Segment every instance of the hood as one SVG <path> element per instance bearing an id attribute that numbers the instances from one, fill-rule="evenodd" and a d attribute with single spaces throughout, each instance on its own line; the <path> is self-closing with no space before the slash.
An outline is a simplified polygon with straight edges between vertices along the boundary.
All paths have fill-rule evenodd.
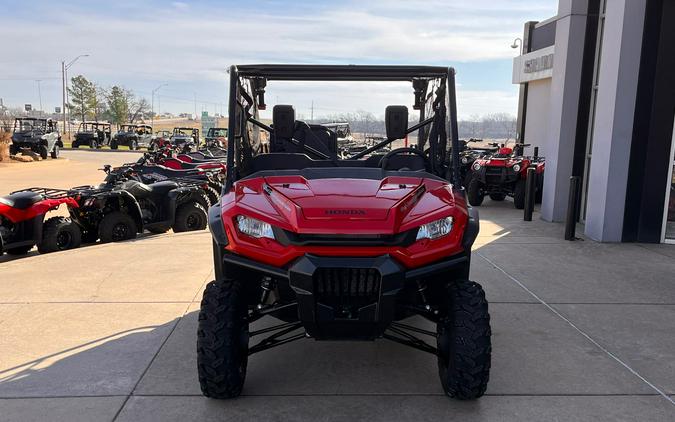
<path id="1" fill-rule="evenodd" d="M 292 231 L 310 233 L 330 233 L 350 231 L 365 233 L 396 233 L 421 224 L 420 221 L 448 212 L 448 208 L 454 206 L 454 197 L 448 183 L 439 180 L 411 177 L 386 177 L 382 179 L 330 178 L 306 179 L 300 176 L 275 176 L 238 181 L 236 200 L 239 206 L 252 210 L 263 219 Z"/>

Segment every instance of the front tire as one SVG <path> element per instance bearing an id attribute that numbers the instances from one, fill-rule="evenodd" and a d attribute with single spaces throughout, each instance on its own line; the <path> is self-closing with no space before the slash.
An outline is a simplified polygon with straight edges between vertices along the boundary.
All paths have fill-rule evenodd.
<path id="1" fill-rule="evenodd" d="M 119 211 L 113 211 L 105 216 L 101 221 L 99 225 L 99 236 L 101 243 L 115 242 L 133 239 L 137 236 L 137 227 L 135 221 L 129 215 Z"/>
<path id="2" fill-rule="evenodd" d="M 40 157 L 44 160 L 46 160 L 49 154 L 49 152 L 46 145 L 40 145 L 38 150 Z"/>
<path id="3" fill-rule="evenodd" d="M 110 149 L 115 150 L 119 149 L 118 148 L 118 143 L 116 139 L 112 139 L 110 142 Z"/>
<path id="4" fill-rule="evenodd" d="M 205 229 L 207 224 L 207 214 L 205 208 L 197 202 L 189 202 L 180 205 L 176 211 L 175 220 L 173 228 L 173 232 L 185 232 Z"/>
<path id="5" fill-rule="evenodd" d="M 43 228 L 43 234 L 42 241 L 37 245 L 38 251 L 42 254 L 71 249 L 78 248 L 81 244 L 81 231 L 78 226 L 69 219 L 64 217 L 52 217 L 45 222 Z"/>
<path id="6" fill-rule="evenodd" d="M 483 289 L 478 283 L 466 280 L 460 280 L 450 285 L 448 289 L 447 313 L 437 325 L 438 369 L 440 378 L 444 391 L 448 396 L 462 400 L 476 399 L 484 394 L 489 380 L 489 374 L 491 363 L 491 330 L 488 306 Z"/>
<path id="7" fill-rule="evenodd" d="M 485 194 L 482 189 L 481 182 L 476 178 L 472 178 L 468 185 L 467 195 L 470 205 L 475 206 L 480 206 L 483 202 Z"/>
<path id="8" fill-rule="evenodd" d="M 239 281 L 213 281 L 206 286 L 200 308 L 198 326 L 197 354 L 198 376 L 202 393 L 207 397 L 219 399 L 232 398 L 240 395 L 244 384 L 247 368 L 249 333 L 247 317 L 247 306 L 243 289 Z"/>
<path id="9" fill-rule="evenodd" d="M 58 159 L 58 158 L 60 154 L 60 149 L 59 145 L 55 144 L 50 154 L 52 159 Z"/>
<path id="10" fill-rule="evenodd" d="M 135 140 L 131 140 L 129 144 L 129 150 L 134 151 L 139 149 L 138 144 L 139 143 Z"/>

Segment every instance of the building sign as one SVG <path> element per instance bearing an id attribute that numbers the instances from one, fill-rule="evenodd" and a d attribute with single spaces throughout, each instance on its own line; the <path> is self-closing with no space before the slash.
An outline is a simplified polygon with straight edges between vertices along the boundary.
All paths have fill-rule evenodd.
<path id="1" fill-rule="evenodd" d="M 513 70 L 512 83 L 517 84 L 542 79 L 551 78 L 552 76 L 554 61 L 554 46 L 544 48 L 514 58 L 513 65 Z"/>
<path id="2" fill-rule="evenodd" d="M 30 104 L 25 104 L 25 107 L 24 108 L 26 112 L 28 112 L 32 111 L 32 105 Z"/>
<path id="3" fill-rule="evenodd" d="M 549 54 L 547 55 L 541 56 L 531 59 L 526 60 L 524 63 L 524 73 L 529 73 L 540 72 L 548 69 L 552 69 L 553 65 L 553 54 Z"/>

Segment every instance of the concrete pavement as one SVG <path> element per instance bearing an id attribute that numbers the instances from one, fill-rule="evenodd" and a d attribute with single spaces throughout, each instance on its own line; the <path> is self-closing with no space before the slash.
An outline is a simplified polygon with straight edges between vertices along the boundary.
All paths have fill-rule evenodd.
<path id="1" fill-rule="evenodd" d="M 433 356 L 382 340 L 370 343 L 298 341 L 251 357 L 243 397 L 226 402 L 202 398 L 196 378 L 196 328 L 199 303 L 204 286 L 213 276 L 208 232 L 157 235 L 117 244 L 96 245 L 66 252 L 0 261 L 0 421 L 63 420 L 71 421 L 302 420 L 425 420 L 504 421 L 547 420 L 566 421 L 673 421 L 675 412 L 675 247 L 664 245 L 600 244 L 589 241 L 568 242 L 562 241 L 563 226 L 537 221 L 525 223 L 510 202 L 496 203 L 487 199 L 481 211 L 482 225 L 473 260 L 472 278 L 484 285 L 489 300 L 493 332 L 493 363 L 487 395 L 477 401 L 461 402 L 443 397 Z M 413 323 L 430 326 L 420 319 Z"/>

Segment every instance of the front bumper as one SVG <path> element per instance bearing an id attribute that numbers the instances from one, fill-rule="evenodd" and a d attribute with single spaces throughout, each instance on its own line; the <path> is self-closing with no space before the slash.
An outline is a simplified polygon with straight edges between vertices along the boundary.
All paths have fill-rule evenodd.
<path id="1" fill-rule="evenodd" d="M 500 186 L 515 183 L 520 177 L 520 173 L 514 171 L 512 167 L 483 166 L 476 173 L 478 180 L 484 184 L 490 186 Z"/>
<path id="2" fill-rule="evenodd" d="M 429 265 L 407 270 L 388 255 L 373 257 L 334 257 L 318 256 L 307 254 L 294 261 L 286 268 L 279 268 L 260 263 L 239 255 L 223 253 L 223 262 L 251 269 L 279 279 L 287 280 L 297 299 L 299 317 L 308 334 L 316 339 L 345 339 L 366 340 L 380 337 L 394 319 L 398 293 L 408 284 L 448 270 L 464 270 L 468 269 L 469 257 L 464 253 L 453 256 Z"/>

